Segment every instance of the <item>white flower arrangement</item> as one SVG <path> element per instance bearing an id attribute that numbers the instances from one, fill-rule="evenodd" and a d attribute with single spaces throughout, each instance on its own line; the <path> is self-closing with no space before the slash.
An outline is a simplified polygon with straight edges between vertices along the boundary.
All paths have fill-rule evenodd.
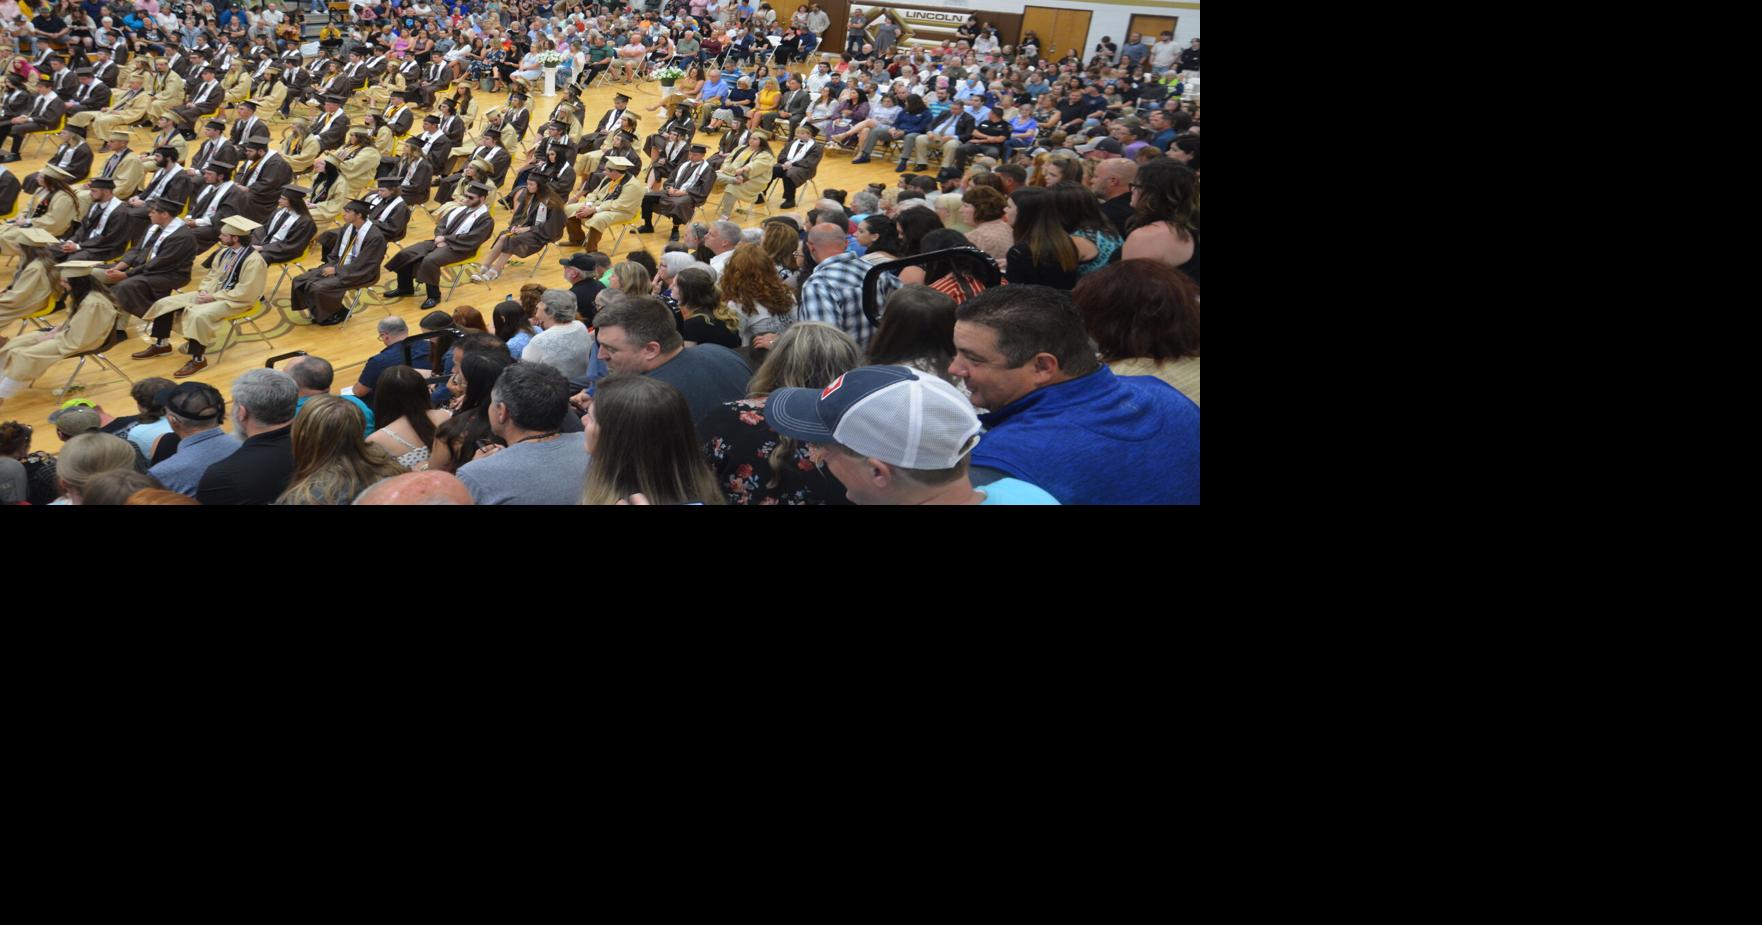
<path id="1" fill-rule="evenodd" d="M 684 71 L 676 66 L 669 65 L 654 72 L 653 76 L 660 80 L 676 80 L 684 76 Z"/>
<path id="2" fill-rule="evenodd" d="M 547 51 L 542 53 L 538 56 L 538 60 L 541 66 L 546 67 L 558 67 L 565 59 L 563 55 L 555 51 Z"/>

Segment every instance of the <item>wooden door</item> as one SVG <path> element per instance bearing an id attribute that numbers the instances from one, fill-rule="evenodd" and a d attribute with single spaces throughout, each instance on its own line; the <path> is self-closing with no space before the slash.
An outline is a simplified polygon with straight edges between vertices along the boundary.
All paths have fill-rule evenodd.
<path id="1" fill-rule="evenodd" d="M 1087 59 L 1087 50 L 1084 46 L 1090 25 L 1091 12 L 1029 6 L 1024 9 L 1022 28 L 1023 32 L 1035 31 L 1042 40 L 1041 56 L 1050 60 L 1056 60 L 1068 50 L 1074 48 L 1078 50 L 1079 58 Z"/>
<path id="2" fill-rule="evenodd" d="M 1140 34 L 1145 45 L 1150 46 L 1157 42 L 1162 32 L 1175 34 L 1178 18 L 1140 15 L 1133 15 L 1131 19 L 1128 31 Z M 1125 36 L 1119 36 L 1119 44 L 1124 45 Z"/>

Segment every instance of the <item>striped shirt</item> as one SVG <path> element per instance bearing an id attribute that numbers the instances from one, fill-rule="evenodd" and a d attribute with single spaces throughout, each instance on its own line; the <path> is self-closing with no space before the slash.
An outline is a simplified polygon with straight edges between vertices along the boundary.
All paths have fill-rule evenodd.
<path id="1" fill-rule="evenodd" d="M 866 349 L 875 331 L 875 327 L 864 313 L 862 299 L 863 282 L 870 266 L 857 255 L 847 251 L 816 265 L 802 286 L 800 304 L 796 313 L 796 321 L 820 321 L 839 327 L 854 338 L 860 347 Z M 882 274 L 877 289 L 877 298 L 884 303 L 888 295 L 900 285 L 898 277 L 890 272 Z"/>

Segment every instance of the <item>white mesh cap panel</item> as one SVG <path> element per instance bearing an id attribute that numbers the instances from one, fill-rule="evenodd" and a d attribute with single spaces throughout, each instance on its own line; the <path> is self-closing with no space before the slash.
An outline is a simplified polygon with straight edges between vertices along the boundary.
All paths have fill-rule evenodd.
<path id="1" fill-rule="evenodd" d="M 953 468 L 962 459 L 969 440 L 981 427 L 970 401 L 949 383 L 914 369 L 917 378 L 899 383 L 873 393 L 850 407 L 840 420 L 834 434 L 835 441 L 860 454 L 910 469 L 937 470 Z"/>

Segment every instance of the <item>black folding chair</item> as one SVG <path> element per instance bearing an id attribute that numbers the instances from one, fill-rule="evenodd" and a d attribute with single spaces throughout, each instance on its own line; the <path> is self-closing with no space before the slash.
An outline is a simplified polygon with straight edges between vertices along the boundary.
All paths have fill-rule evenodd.
<path id="1" fill-rule="evenodd" d="M 880 263 L 870 267 L 865 276 L 862 289 L 863 311 L 873 325 L 880 325 L 882 304 L 877 294 L 881 275 L 888 272 L 897 273 L 904 268 L 925 265 L 934 261 L 947 259 L 966 266 L 970 273 L 988 288 L 998 285 L 1003 280 L 995 260 L 978 248 L 969 246 L 946 249 Z"/>

